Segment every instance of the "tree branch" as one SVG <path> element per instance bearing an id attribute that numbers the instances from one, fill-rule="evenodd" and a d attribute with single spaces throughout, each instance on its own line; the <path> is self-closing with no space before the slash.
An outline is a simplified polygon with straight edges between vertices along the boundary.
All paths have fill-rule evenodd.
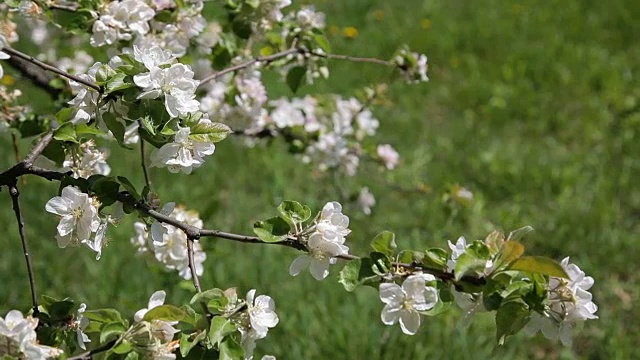
<path id="1" fill-rule="evenodd" d="M 43 69 L 53 72 L 59 75 L 82 84 L 95 90 L 102 93 L 102 90 L 100 86 L 92 82 L 79 77 L 68 73 L 60 69 L 50 65 L 38 60 L 31 56 L 23 53 L 17 50 L 10 47 L 3 47 L 2 51 L 12 56 L 22 59 L 40 67 Z"/>
<path id="2" fill-rule="evenodd" d="M 146 148 L 144 138 L 143 140 L 140 136 L 140 146 L 141 164 L 145 181 L 145 186 L 146 184 L 147 188 L 151 189 L 151 183 L 149 174 L 146 162 Z"/>
<path id="3" fill-rule="evenodd" d="M 202 292 L 201 286 L 199 280 L 195 263 L 194 255 L 193 242 L 196 240 L 187 237 L 187 241 L 188 261 L 190 270 L 195 289 L 198 293 Z"/>
<path id="4" fill-rule="evenodd" d="M 62 93 L 62 89 L 56 88 L 50 85 L 52 79 L 46 72 L 42 72 L 39 67 L 24 59 L 15 56 L 8 59 L 9 64 L 27 78 L 31 80 L 36 85 L 48 93 L 54 98 L 58 98 L 59 94 Z"/>
<path id="5" fill-rule="evenodd" d="M 14 183 L 10 187 L 9 192 L 12 199 L 13 207 L 18 226 L 19 233 L 21 240 L 27 268 L 31 293 L 33 308 L 33 316 L 37 317 L 39 312 L 38 307 L 37 293 L 36 288 L 34 275 L 27 243 L 26 236 L 24 230 L 24 223 L 19 202 L 19 196 L 20 194 L 17 187 L 17 182 L 14 178 Z"/>
<path id="6" fill-rule="evenodd" d="M 304 52 L 304 50 L 299 49 L 291 47 L 290 49 L 264 57 L 260 56 L 240 64 L 235 65 L 214 73 L 202 79 L 199 86 L 201 86 L 226 74 L 247 68 L 259 62 L 269 63 L 286 56 L 297 53 Z"/>

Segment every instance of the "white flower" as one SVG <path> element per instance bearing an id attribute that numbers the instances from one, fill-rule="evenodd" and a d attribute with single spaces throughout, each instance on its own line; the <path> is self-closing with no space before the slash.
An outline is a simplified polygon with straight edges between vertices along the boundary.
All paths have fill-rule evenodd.
<path id="1" fill-rule="evenodd" d="M 307 245 L 309 250 L 309 254 L 302 255 L 295 259 L 291 265 L 289 271 L 291 276 L 295 276 L 308 267 L 312 276 L 317 280 L 322 280 L 328 276 L 329 272 L 329 265 L 337 262 L 336 256 L 347 254 L 349 249 L 345 246 L 338 242 L 329 241 L 325 240 L 320 232 L 314 232 L 309 238 Z"/>
<path id="2" fill-rule="evenodd" d="M 588 291 L 594 283 L 594 279 L 586 275 L 576 264 L 569 264 L 569 257 L 562 260 L 561 265 L 568 274 L 570 279 L 551 277 L 549 281 L 548 300 L 548 305 L 544 314 L 533 313 L 530 321 L 524 330 L 530 334 L 541 331 L 546 338 L 553 340 L 560 339 L 564 346 L 571 345 L 571 333 L 573 325 L 578 321 L 599 318 L 594 314 L 598 309 L 597 305 L 592 301 L 592 294 Z"/>
<path id="3" fill-rule="evenodd" d="M 62 191 L 61 196 L 57 196 L 48 201 L 45 208 L 48 212 L 61 216 L 60 222 L 57 227 L 58 233 L 56 237 L 58 241 L 58 246 L 63 248 L 69 245 L 74 245 L 90 239 L 91 233 L 97 231 L 100 224 L 100 221 L 97 215 L 97 210 L 93 203 L 92 199 L 85 193 L 81 192 L 73 186 L 67 186 Z"/>
<path id="4" fill-rule="evenodd" d="M 213 143 L 196 141 L 189 138 L 191 129 L 187 127 L 179 129 L 174 138 L 174 142 L 163 145 L 161 148 L 154 151 L 151 156 L 151 165 L 158 167 L 167 167 L 170 172 L 175 173 L 182 171 L 190 175 L 193 168 L 199 168 L 204 162 L 204 156 L 213 154 L 215 150 L 215 146 Z M 203 119 L 200 121 L 209 121 Z"/>
<path id="5" fill-rule="evenodd" d="M 73 178 L 88 178 L 92 175 L 96 174 L 105 175 L 109 175 L 111 169 L 106 160 L 109 155 L 107 150 L 100 150 L 96 149 L 95 144 L 92 139 L 82 144 L 80 146 L 81 153 L 69 152 L 63 164 L 64 170 L 71 170 Z"/>
<path id="6" fill-rule="evenodd" d="M 126 144 L 130 145 L 138 143 L 139 139 L 138 128 L 139 130 L 139 124 L 136 120 L 129 125 L 125 128 L 123 143 Z"/>
<path id="7" fill-rule="evenodd" d="M 73 93 L 75 93 L 76 97 L 68 102 L 68 104 L 72 105 L 78 109 L 72 121 L 76 124 L 81 123 L 87 123 L 98 111 L 98 100 L 100 95 L 94 88 L 89 88 L 85 85 L 71 80 L 69 83 Z M 88 69 L 86 74 L 82 74 L 76 75 L 82 79 L 91 82 L 96 82 L 96 75 L 102 64 L 98 61 Z"/>
<path id="8" fill-rule="evenodd" d="M 421 320 L 419 311 L 426 311 L 433 308 L 436 304 L 438 300 L 437 290 L 433 287 L 425 285 L 426 281 L 431 281 L 436 279 L 431 275 L 423 274 L 410 275 L 403 283 L 401 287 L 394 283 L 384 283 L 380 284 L 380 298 L 385 304 L 381 314 L 382 322 L 387 325 L 392 325 L 399 321 L 402 330 L 405 334 L 412 335 L 416 333 L 420 325 Z"/>
<path id="9" fill-rule="evenodd" d="M 255 296 L 256 290 L 252 289 L 247 293 L 247 297 L 246 299 L 248 307 L 249 320 L 251 325 L 251 328 L 261 335 L 266 336 L 269 329 L 275 327 L 279 320 L 277 315 L 275 312 L 275 303 L 271 297 L 264 295 Z"/>
<path id="10" fill-rule="evenodd" d="M 77 339 L 80 348 L 86 350 L 85 343 L 91 342 L 88 336 L 83 332 L 89 324 L 89 319 L 83 315 L 86 309 L 86 304 L 82 303 L 79 308 L 77 312 L 76 319 L 74 322 L 74 326 L 76 327 Z"/>
<path id="11" fill-rule="evenodd" d="M 0 60 L 10 59 L 10 56 L 4 52 L 0 51 Z M 0 79 L 2 78 L 4 73 L 3 70 L 1 63 L 0 65 Z M 0 48 L 1 50 L 1 46 Z"/>
<path id="12" fill-rule="evenodd" d="M 245 354 L 245 360 L 249 360 L 253 359 L 253 353 L 255 349 L 256 345 L 256 341 L 265 337 L 263 336 L 251 328 L 247 329 L 241 327 L 239 330 L 241 334 L 241 345 L 244 350 Z"/>
<path id="13" fill-rule="evenodd" d="M 449 248 L 452 250 L 451 258 L 447 262 L 447 271 L 450 272 L 454 271 L 457 263 L 457 259 L 466 251 L 467 246 L 466 239 L 462 236 L 458 238 L 458 239 L 455 245 L 450 241 L 448 241 Z"/>
<path id="14" fill-rule="evenodd" d="M 132 244 L 138 249 L 138 253 L 152 252 L 157 261 L 161 263 L 168 269 L 178 271 L 180 276 L 187 280 L 191 278 L 191 272 L 189 267 L 189 263 L 187 245 L 187 236 L 183 231 L 171 225 L 158 222 L 154 222 L 151 226 L 151 235 L 147 230 L 146 225 L 139 223 L 134 224 L 137 235 L 131 238 Z M 197 212 L 192 211 L 188 211 L 181 207 L 174 208 L 175 203 L 167 203 L 160 212 L 164 215 L 169 216 L 179 221 L 198 227 L 202 227 L 202 222 L 199 218 Z M 197 275 L 202 275 L 203 271 L 203 263 L 206 259 L 206 254 L 202 249 L 199 241 L 194 241 L 193 245 L 195 266 Z"/>
<path id="15" fill-rule="evenodd" d="M 383 161 L 387 169 L 390 170 L 394 169 L 398 163 L 399 159 L 399 155 L 392 146 L 387 144 L 378 145 L 377 150 L 378 155 Z"/>
<path id="16" fill-rule="evenodd" d="M 296 19 L 299 24 L 302 28 L 316 28 L 321 29 L 325 27 L 325 14 L 321 12 L 316 12 L 314 6 L 306 6 L 299 10 L 296 14 Z"/>
<path id="17" fill-rule="evenodd" d="M 347 215 L 342 214 L 342 207 L 340 203 L 334 201 L 326 204 L 323 208 L 318 222 L 315 229 L 321 234 L 324 240 L 343 244 L 347 235 L 352 231 L 348 229 L 349 223 L 349 219 Z"/>
<path id="18" fill-rule="evenodd" d="M 38 344 L 36 330 L 38 323 L 38 319 L 30 316 L 24 317 L 20 311 L 16 310 L 11 310 L 4 319 L 0 316 L 0 356 L 4 357 L 36 360 L 52 358 L 62 355 L 63 351 L 59 349 Z"/>
<path id="19" fill-rule="evenodd" d="M 276 360 L 276 357 L 272 355 L 265 355 L 260 359 L 263 360 Z"/>
<path id="20" fill-rule="evenodd" d="M 92 30 L 93 35 L 90 40 L 90 44 L 96 47 L 114 43 L 117 40 L 131 40 L 132 34 L 143 35 L 149 32 L 150 28 L 148 23 L 155 15 L 155 11 L 142 0 L 124 0 L 122 1 L 114 1 L 105 6 L 99 18 L 94 24 Z"/>
<path id="21" fill-rule="evenodd" d="M 139 47 L 134 44 L 134 59 L 139 62 L 144 64 L 147 69 L 151 70 L 162 65 L 172 64 L 176 58 L 170 51 L 164 50 L 160 47 L 156 45 L 148 48 L 143 47 Z"/>
<path id="22" fill-rule="evenodd" d="M 154 67 L 147 73 L 139 74 L 134 76 L 134 83 L 144 90 L 138 97 L 138 99 L 154 99 L 164 95 L 165 97 L 165 106 L 167 111 L 172 118 L 179 117 L 183 117 L 190 113 L 196 112 L 199 108 L 200 104 L 195 98 L 195 91 L 200 81 L 193 79 L 194 74 L 190 67 L 184 64 L 176 63 L 167 68 Z M 152 63 L 152 59 L 147 62 Z"/>
<path id="23" fill-rule="evenodd" d="M 166 343 L 172 340 L 175 333 L 179 331 L 172 326 L 179 322 L 171 322 L 155 319 L 150 322 L 152 335 L 161 341 Z M 148 303 L 148 307 L 138 310 L 134 315 L 134 320 L 138 323 L 142 322 L 144 317 L 148 311 L 164 304 L 166 295 L 165 291 L 161 290 L 153 293 L 150 298 Z"/>
<path id="24" fill-rule="evenodd" d="M 360 207 L 366 215 L 370 215 L 372 207 L 375 206 L 376 202 L 374 195 L 369 191 L 368 187 L 364 187 L 360 190 L 357 202 Z"/>

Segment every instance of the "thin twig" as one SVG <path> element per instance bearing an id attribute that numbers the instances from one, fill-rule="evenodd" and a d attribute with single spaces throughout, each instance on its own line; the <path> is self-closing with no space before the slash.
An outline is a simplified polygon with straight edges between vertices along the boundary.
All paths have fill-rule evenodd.
<path id="1" fill-rule="evenodd" d="M 199 280 L 195 263 L 194 255 L 193 242 L 196 240 L 188 238 L 187 241 L 188 261 L 193 283 L 195 288 L 198 293 L 202 292 L 201 286 Z"/>
<path id="2" fill-rule="evenodd" d="M 290 49 L 264 57 L 260 56 L 252 59 L 246 62 L 229 67 L 222 70 L 214 73 L 208 76 L 201 80 L 200 85 L 201 86 L 226 74 L 247 68 L 259 62 L 269 63 L 274 61 L 280 58 L 293 54 L 305 51 L 300 49 L 294 48 L 290 48 Z"/>
<path id="3" fill-rule="evenodd" d="M 141 137 L 140 140 L 140 144 L 141 164 L 145 181 L 145 186 L 146 184 L 147 188 L 151 189 L 151 183 L 149 174 L 146 162 L 146 149 L 145 142 Z"/>
<path id="4" fill-rule="evenodd" d="M 86 80 L 74 75 L 68 73 L 60 69 L 50 65 L 38 60 L 31 56 L 23 53 L 15 49 L 8 47 L 3 47 L 2 51 L 10 55 L 23 59 L 32 63 L 44 69 L 55 73 L 59 75 L 77 82 L 89 87 L 99 92 L 102 91 L 101 87 L 93 82 Z"/>
<path id="5" fill-rule="evenodd" d="M 38 307 L 37 294 L 34 275 L 27 243 L 26 236 L 24 230 L 24 223 L 19 202 L 19 196 L 20 194 L 17 187 L 17 184 L 14 179 L 14 183 L 10 187 L 9 192 L 12 199 L 13 209 L 17 220 L 19 233 L 21 240 L 27 268 L 31 293 L 33 308 L 33 316 L 37 317 L 39 312 Z"/>
<path id="6" fill-rule="evenodd" d="M 360 62 L 377 64 L 387 66 L 392 66 L 394 67 L 398 65 L 390 61 L 374 58 L 356 57 L 347 55 L 335 54 L 323 54 L 312 52 L 311 54 L 315 56 L 322 57 L 330 59 L 344 60 L 354 62 Z"/>
<path id="7" fill-rule="evenodd" d="M 67 360 L 89 360 L 93 358 L 93 355 L 110 350 L 110 349 L 121 339 L 117 338 L 115 339 L 110 341 L 96 348 L 71 357 L 67 358 Z"/>

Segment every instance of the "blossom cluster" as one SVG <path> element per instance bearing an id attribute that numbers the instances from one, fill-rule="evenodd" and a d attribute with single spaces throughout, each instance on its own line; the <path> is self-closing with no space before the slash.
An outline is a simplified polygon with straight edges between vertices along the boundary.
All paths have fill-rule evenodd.
<path id="1" fill-rule="evenodd" d="M 324 206 L 316 223 L 311 229 L 312 233 L 308 236 L 307 245 L 309 253 L 296 258 L 291 265 L 289 271 L 292 276 L 295 276 L 308 267 L 311 274 L 316 280 L 322 280 L 329 275 L 329 264 L 335 264 L 337 260 L 337 256 L 348 254 L 349 248 L 344 245 L 345 237 L 352 231 L 348 229 L 349 223 L 349 218 L 342 213 L 342 207 L 340 203 L 334 201 L 328 203 Z"/>
<path id="2" fill-rule="evenodd" d="M 577 265 L 569 263 L 569 257 L 565 257 L 560 263 L 570 277 L 568 279 L 553 277 L 549 280 L 548 297 L 548 306 L 543 314 L 534 312 L 524 331 L 531 334 L 541 331 L 544 336 L 552 340 L 560 339 L 564 346 L 571 345 L 571 331 L 576 322 L 599 318 L 595 313 L 598 309 L 597 305 L 592 301 L 592 295 L 588 290 L 594 285 L 594 279 L 583 272 Z"/>
<path id="3" fill-rule="evenodd" d="M 266 295 L 260 295 L 256 297 L 256 290 L 252 289 L 247 293 L 245 303 L 247 307 L 246 312 L 241 313 L 234 319 L 239 328 L 241 335 L 241 344 L 245 352 L 245 359 L 252 359 L 257 340 L 265 338 L 267 336 L 269 328 L 275 327 L 280 320 L 275 312 L 275 303 L 273 299 Z M 229 308 L 233 308 L 237 304 L 231 303 Z"/>
<path id="4" fill-rule="evenodd" d="M 131 238 L 131 242 L 139 253 L 151 253 L 157 261 L 163 264 L 166 269 L 178 271 L 180 276 L 186 279 L 191 279 L 187 245 L 187 237 L 184 231 L 169 224 L 157 222 L 152 223 L 150 227 L 141 222 L 135 222 L 134 227 L 137 235 Z M 164 215 L 169 216 L 179 221 L 201 228 L 203 223 L 196 212 L 187 210 L 180 206 L 176 207 L 174 203 L 167 203 L 160 212 Z M 199 241 L 193 240 L 194 262 L 196 269 L 196 273 L 199 277 L 203 272 L 203 263 L 206 259 L 206 254 L 202 249 Z"/>
<path id="5" fill-rule="evenodd" d="M 66 158 L 63 164 L 63 171 L 71 171 L 74 178 L 83 178 L 87 179 L 93 175 L 109 175 L 111 169 L 106 161 L 109 155 L 108 151 L 105 149 L 96 149 L 95 143 L 92 139 L 79 145 L 77 149 L 73 149 L 67 152 Z"/>
<path id="6" fill-rule="evenodd" d="M 36 330 L 39 320 L 29 315 L 25 317 L 19 310 L 11 310 L 4 318 L 0 317 L 0 356 L 4 357 L 36 360 L 43 359 L 55 358 L 62 355 L 63 351 L 56 348 L 38 344 Z"/>

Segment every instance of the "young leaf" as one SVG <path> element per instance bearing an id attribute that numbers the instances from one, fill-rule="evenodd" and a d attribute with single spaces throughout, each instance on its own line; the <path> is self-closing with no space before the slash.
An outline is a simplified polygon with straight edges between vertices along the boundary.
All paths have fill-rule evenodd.
<path id="1" fill-rule="evenodd" d="M 102 119 L 109 130 L 111 131 L 118 142 L 119 145 L 123 147 L 128 148 L 124 143 L 124 139 L 125 129 L 124 125 L 119 121 L 117 120 L 115 115 L 111 113 L 107 112 L 102 115 Z"/>
<path id="2" fill-rule="evenodd" d="M 495 269 L 499 269 L 510 264 L 514 261 L 521 257 L 525 250 L 525 247 L 517 241 L 509 240 L 504 243 L 500 254 L 497 258 L 495 262 Z"/>
<path id="3" fill-rule="evenodd" d="M 533 227 L 529 226 L 525 226 L 523 227 L 515 230 L 511 232 L 510 233 L 507 239 L 508 240 L 519 240 L 521 239 L 529 233 L 534 231 Z"/>
<path id="4" fill-rule="evenodd" d="M 306 67 L 297 66 L 292 68 L 291 68 L 287 74 L 286 78 L 286 82 L 288 86 L 289 86 L 293 93 L 296 93 L 299 88 L 302 84 L 305 78 L 306 72 L 307 71 Z"/>
<path id="5" fill-rule="evenodd" d="M 371 258 L 359 258 L 361 259 L 352 260 L 347 263 L 340 272 L 339 281 L 347 291 L 352 292 L 360 285 L 367 284 L 371 284 L 380 280 L 380 276 L 373 271 L 375 265 Z"/>
<path id="6" fill-rule="evenodd" d="M 204 142 L 211 142 L 215 143 L 224 140 L 228 135 L 232 133 L 231 128 L 224 124 L 215 122 L 202 122 L 194 125 L 190 127 L 190 138 L 197 141 Z"/>
<path id="7" fill-rule="evenodd" d="M 211 325 L 208 336 L 210 343 L 215 344 L 219 344 L 227 335 L 237 331 L 237 327 L 228 319 L 221 316 L 214 316 L 211 320 Z"/>
<path id="8" fill-rule="evenodd" d="M 200 341 L 206 337 L 206 331 L 201 331 L 191 340 L 193 334 L 189 334 L 181 333 L 180 343 L 179 347 L 180 349 L 180 353 L 183 358 L 187 356 L 192 348 L 197 345 Z"/>
<path id="9" fill-rule="evenodd" d="M 445 270 L 447 267 L 447 261 L 448 255 L 446 251 L 440 248 L 430 248 L 425 251 L 425 256 L 422 262 L 423 266 L 433 269 L 441 270 Z"/>
<path id="10" fill-rule="evenodd" d="M 511 270 L 517 270 L 525 272 L 533 273 L 564 278 L 569 278 L 567 273 L 559 263 L 549 258 L 537 256 L 523 256 L 513 262 L 509 268 Z"/>
<path id="11" fill-rule="evenodd" d="M 245 356 L 243 348 L 231 337 L 227 337 L 220 345 L 220 351 L 219 360 L 244 360 Z"/>
<path id="12" fill-rule="evenodd" d="M 527 305 L 520 301 L 512 301 L 505 303 L 497 310 L 496 317 L 496 335 L 499 345 L 503 345 L 506 337 L 516 333 L 525 326 L 529 320 L 530 312 Z"/>
<path id="13" fill-rule="evenodd" d="M 166 321 L 181 321 L 186 315 L 183 310 L 173 305 L 166 304 L 159 306 L 153 308 L 146 313 L 143 319 L 145 321 L 159 320 Z"/>
<path id="14" fill-rule="evenodd" d="M 115 322 L 119 322 L 124 324 L 125 322 L 121 315 L 117 310 L 113 309 L 100 309 L 98 310 L 88 310 L 83 313 L 84 316 L 93 321 L 105 323 Z"/>
<path id="15" fill-rule="evenodd" d="M 137 192 L 134 185 L 132 184 L 128 178 L 121 176 L 117 176 L 118 181 L 125 189 L 130 194 L 137 200 L 139 200 L 140 196 Z"/>
<path id="16" fill-rule="evenodd" d="M 479 272 L 483 271 L 486 264 L 486 260 L 479 259 L 467 253 L 463 253 L 457 260 L 456 264 L 455 273 L 455 280 L 457 281 L 461 279 L 465 275 L 471 274 L 475 275 L 478 271 Z"/>
<path id="17" fill-rule="evenodd" d="M 371 243 L 371 247 L 378 252 L 385 254 L 387 257 L 391 257 L 394 253 L 397 246 L 395 242 L 395 234 L 389 231 L 383 231 L 374 238 Z"/>
<path id="18" fill-rule="evenodd" d="M 59 128 L 54 131 L 53 138 L 60 141 L 71 142 L 78 143 L 77 136 L 74 127 L 72 123 L 63 123 Z"/>
<path id="19" fill-rule="evenodd" d="M 253 228 L 254 232 L 259 238 L 265 242 L 276 242 L 281 241 L 286 239 L 290 229 L 289 225 L 286 221 L 279 217 L 274 217 L 264 221 L 256 221 Z"/>
<path id="20" fill-rule="evenodd" d="M 125 327 L 122 323 L 118 322 L 107 323 L 102 326 L 100 336 L 100 343 L 104 343 L 110 338 L 119 336 L 127 331 L 127 327 Z"/>
<path id="21" fill-rule="evenodd" d="M 283 219 L 292 226 L 296 224 L 301 223 L 307 220 L 311 217 L 311 210 L 308 206 L 304 206 L 299 203 L 295 201 L 286 200 L 279 205 L 277 209 L 280 216 Z"/>

